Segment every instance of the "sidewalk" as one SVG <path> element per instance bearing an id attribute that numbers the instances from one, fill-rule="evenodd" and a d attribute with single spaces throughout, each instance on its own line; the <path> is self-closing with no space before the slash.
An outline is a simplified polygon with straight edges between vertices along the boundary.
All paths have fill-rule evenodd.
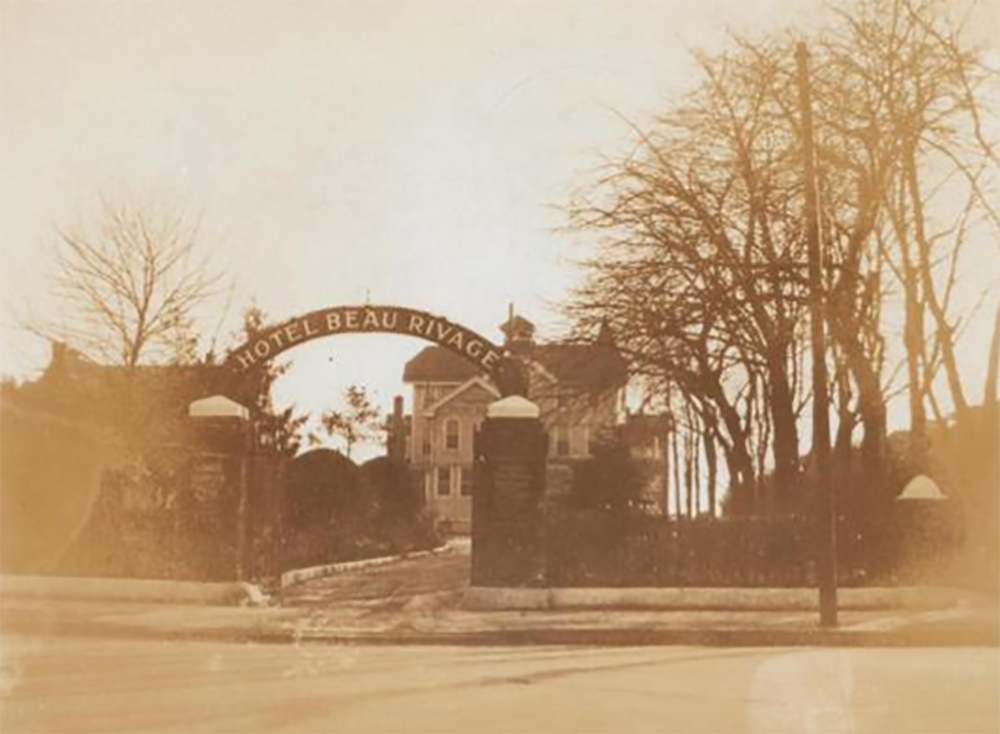
<path id="1" fill-rule="evenodd" d="M 639 610 L 551 609 L 535 611 L 483 611 L 460 609 L 460 595 L 453 593 L 417 595 L 404 602 L 389 599 L 346 603 L 327 608 L 225 607 L 127 602 L 115 600 L 78 600 L 4 597 L 0 609 L 0 628 L 6 633 L 105 636 L 113 638 L 195 639 L 266 643 L 320 642 L 338 644 L 531 645 L 667 645 L 671 644 L 741 646 L 999 646 L 999 627 L 996 603 L 965 601 L 948 608 L 842 609 L 838 629 L 820 629 L 815 610 Z"/>
<path id="2" fill-rule="evenodd" d="M 81 600 L 223 605 L 264 605 L 267 600 L 260 588 L 249 583 L 237 582 L 210 583 L 168 580 L 85 577 L 24 576 L 4 575 L 0 577 L 0 598 L 4 599 Z"/>

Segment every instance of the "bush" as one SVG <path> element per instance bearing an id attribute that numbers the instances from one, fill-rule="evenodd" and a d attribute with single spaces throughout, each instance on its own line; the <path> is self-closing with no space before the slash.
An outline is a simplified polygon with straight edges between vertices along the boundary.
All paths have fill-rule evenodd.
<path id="1" fill-rule="evenodd" d="M 574 465 L 569 502 L 572 508 L 578 510 L 598 510 L 619 513 L 626 513 L 639 510 L 644 490 L 648 480 L 648 467 L 641 461 L 633 458 L 624 444 L 617 440 L 599 444 L 594 450 L 591 458 Z"/>
<path id="2" fill-rule="evenodd" d="M 367 462 L 360 467 L 359 482 L 361 491 L 373 500 L 377 508 L 377 515 L 380 522 L 413 521 L 422 510 L 423 501 L 422 494 L 410 479 L 408 466 L 403 462 L 385 457 L 380 457 Z"/>
<path id="3" fill-rule="evenodd" d="M 355 464 L 338 452 L 328 449 L 317 449 L 303 454 L 292 461 L 288 473 L 285 498 L 285 524 L 288 529 L 304 529 L 312 527 L 327 527 L 333 518 L 338 516 L 366 514 L 372 500 L 359 491 L 358 468 Z"/>
<path id="4" fill-rule="evenodd" d="M 436 546 L 439 541 L 430 518 L 423 512 L 421 496 L 412 484 L 406 465 L 383 457 L 372 460 L 358 467 L 337 452 L 320 448 L 303 455 L 293 462 L 288 477 L 282 563 L 284 569 L 405 553 Z"/>

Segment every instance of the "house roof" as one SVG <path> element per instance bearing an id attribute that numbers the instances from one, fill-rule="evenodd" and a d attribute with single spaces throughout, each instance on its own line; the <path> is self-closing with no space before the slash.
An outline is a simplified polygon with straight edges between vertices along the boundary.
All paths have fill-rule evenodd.
<path id="1" fill-rule="evenodd" d="M 536 362 L 561 383 L 569 384 L 590 392 L 598 393 L 624 384 L 627 378 L 626 364 L 618 351 L 611 344 L 547 344 L 533 346 L 524 356 Z M 482 373 L 474 364 L 443 347 L 428 346 L 406 364 L 403 378 L 406 383 L 426 382 L 463 383 Z"/>
<path id="2" fill-rule="evenodd" d="M 547 344 L 537 346 L 529 353 L 530 358 L 538 362 L 562 383 L 571 384 L 591 392 L 600 392 L 623 385 L 627 379 L 627 368 L 624 360 L 616 348 L 608 344 Z"/>
<path id="3" fill-rule="evenodd" d="M 429 407 L 425 409 L 424 414 L 433 415 L 438 409 L 472 388 L 477 386 L 489 394 L 491 400 L 495 400 L 501 397 L 499 391 L 488 381 L 482 377 L 474 377 L 453 390 Z"/>
<path id="4" fill-rule="evenodd" d="M 406 363 L 402 380 L 406 383 L 431 382 L 463 383 L 483 373 L 475 364 L 448 349 L 437 346 L 428 346 Z"/>

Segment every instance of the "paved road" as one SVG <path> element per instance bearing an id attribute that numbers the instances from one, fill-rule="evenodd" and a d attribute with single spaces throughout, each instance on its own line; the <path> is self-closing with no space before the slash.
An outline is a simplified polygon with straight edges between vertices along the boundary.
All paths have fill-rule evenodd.
<path id="1" fill-rule="evenodd" d="M 345 602 L 376 600 L 402 604 L 418 594 L 459 592 L 469 584 L 471 558 L 468 543 L 454 543 L 448 552 L 398 562 L 361 571 L 343 573 L 316 579 L 291 586 L 282 593 L 281 600 L 282 606 L 307 606 L 324 607 Z"/>
<path id="2" fill-rule="evenodd" d="M 998 650 L 635 648 L 500 648 L 303 646 L 107 640 L 67 638 L 52 640 L 4 634 L 0 683 L 0 729 L 4 732 L 315 732 L 789 732 L 996 732 L 1000 726 Z"/>

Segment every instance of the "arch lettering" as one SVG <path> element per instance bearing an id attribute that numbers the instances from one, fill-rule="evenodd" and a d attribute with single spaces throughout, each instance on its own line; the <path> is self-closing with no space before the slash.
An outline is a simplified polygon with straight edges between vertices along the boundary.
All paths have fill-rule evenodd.
<path id="1" fill-rule="evenodd" d="M 317 338 L 347 333 L 390 333 L 418 337 L 450 350 L 474 364 L 494 380 L 503 394 L 524 394 L 524 386 L 518 365 L 504 354 L 503 349 L 472 330 L 436 315 L 404 307 L 373 305 L 359 306 L 336 306 L 304 314 L 265 329 L 256 337 L 230 353 L 225 363 L 236 372 L 246 372 L 260 366 L 287 350 Z"/>

